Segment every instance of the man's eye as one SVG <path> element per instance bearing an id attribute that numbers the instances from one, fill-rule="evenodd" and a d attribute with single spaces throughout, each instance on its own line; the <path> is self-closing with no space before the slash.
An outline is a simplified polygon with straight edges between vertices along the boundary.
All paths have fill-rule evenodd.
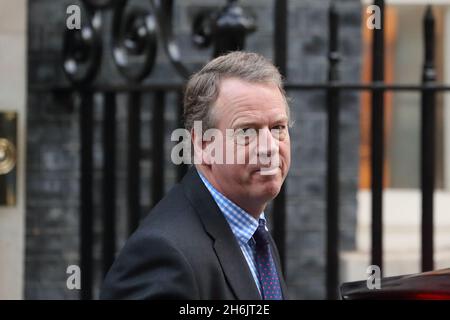
<path id="1" fill-rule="evenodd" d="M 272 128 L 273 129 L 278 130 L 282 130 L 286 129 L 286 125 L 277 125 Z"/>
<path id="2" fill-rule="evenodd" d="M 285 125 L 276 125 L 278 126 L 274 126 L 271 130 L 272 135 L 275 139 L 282 140 L 286 137 L 287 133 L 287 126 Z"/>
<path id="3" fill-rule="evenodd" d="M 254 139 L 257 135 L 257 133 L 255 129 L 254 128 L 250 128 L 246 127 L 248 128 L 241 128 L 237 129 L 235 133 L 236 143 L 241 145 L 245 145 L 249 143 L 254 140 Z"/>
<path id="4" fill-rule="evenodd" d="M 240 128 L 236 130 L 237 135 L 242 135 L 251 136 L 255 135 L 256 131 L 255 129 L 248 127 L 244 128 Z"/>

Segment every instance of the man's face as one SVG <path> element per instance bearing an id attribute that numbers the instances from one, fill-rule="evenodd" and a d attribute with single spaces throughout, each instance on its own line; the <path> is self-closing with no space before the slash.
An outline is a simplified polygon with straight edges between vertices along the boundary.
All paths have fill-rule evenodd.
<path id="1" fill-rule="evenodd" d="M 265 203 L 273 198 L 278 194 L 290 167 L 290 139 L 288 129 L 288 119 L 286 102 L 278 87 L 273 84 L 258 84 L 246 82 L 235 78 L 221 80 L 220 93 L 213 110 L 213 118 L 215 122 L 215 127 L 221 131 L 224 137 L 224 159 L 226 154 L 233 151 L 229 150 L 234 147 L 237 157 L 245 157 L 245 161 L 221 164 L 211 163 L 211 171 L 216 185 L 223 194 L 238 204 Z"/>

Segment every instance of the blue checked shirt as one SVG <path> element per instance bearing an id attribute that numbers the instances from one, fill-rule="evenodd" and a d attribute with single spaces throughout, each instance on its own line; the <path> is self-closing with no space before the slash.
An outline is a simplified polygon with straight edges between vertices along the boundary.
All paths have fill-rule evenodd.
<path id="1" fill-rule="evenodd" d="M 214 188 L 204 176 L 197 170 L 203 182 L 207 188 L 225 217 L 231 229 L 239 244 L 243 254 L 246 260 L 254 280 L 261 294 L 260 282 L 259 284 L 258 273 L 256 266 L 255 251 L 255 244 L 253 236 L 259 225 L 258 220 L 253 217 Z M 263 212 L 259 218 L 265 220 L 264 212 Z"/>

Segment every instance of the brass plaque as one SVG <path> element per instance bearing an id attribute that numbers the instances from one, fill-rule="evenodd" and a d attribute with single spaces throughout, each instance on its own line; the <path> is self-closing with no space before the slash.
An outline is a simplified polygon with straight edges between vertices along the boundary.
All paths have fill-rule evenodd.
<path id="1" fill-rule="evenodd" d="M 4 112 L 0 111 L 0 206 L 12 206 L 16 205 L 17 199 L 17 170 L 16 166 L 17 162 L 17 112 Z"/>

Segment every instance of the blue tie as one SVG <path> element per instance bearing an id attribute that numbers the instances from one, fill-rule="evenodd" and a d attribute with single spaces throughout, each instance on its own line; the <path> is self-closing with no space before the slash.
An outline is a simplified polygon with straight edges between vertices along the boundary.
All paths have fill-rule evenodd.
<path id="1" fill-rule="evenodd" d="M 256 263 L 258 271 L 258 276 L 260 283 L 261 293 L 263 300 L 282 300 L 283 298 L 279 279 L 275 264 L 271 253 L 269 241 L 270 237 L 269 233 L 266 229 L 265 224 L 265 220 L 259 218 L 259 225 L 253 236 L 256 246 Z"/>

